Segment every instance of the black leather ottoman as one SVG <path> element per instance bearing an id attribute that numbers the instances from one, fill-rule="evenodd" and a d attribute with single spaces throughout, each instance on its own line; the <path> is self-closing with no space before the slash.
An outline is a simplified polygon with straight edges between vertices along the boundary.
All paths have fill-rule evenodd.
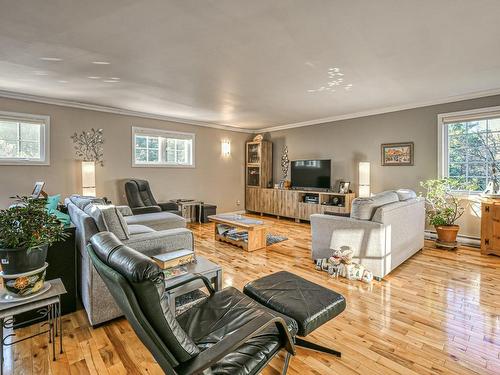
<path id="1" fill-rule="evenodd" d="M 304 337 L 345 310 L 346 304 L 345 298 L 341 295 L 289 272 L 282 271 L 261 278 L 246 284 L 243 290 L 244 293 L 261 304 L 269 308 L 294 319 L 299 326 L 298 335 Z M 297 338 L 296 345 L 336 355 L 340 358 L 341 352 L 328 348 Z"/>

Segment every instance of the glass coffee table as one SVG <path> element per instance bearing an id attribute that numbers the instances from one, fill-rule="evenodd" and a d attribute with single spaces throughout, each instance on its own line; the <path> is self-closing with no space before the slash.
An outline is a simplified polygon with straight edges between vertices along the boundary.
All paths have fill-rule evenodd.
<path id="1" fill-rule="evenodd" d="M 177 288 L 174 287 L 192 274 L 200 274 L 208 278 L 214 287 L 215 291 L 222 289 L 222 267 L 202 256 L 196 256 L 196 262 L 184 266 L 188 269 L 188 273 L 168 279 L 164 282 L 167 288 L 173 287 L 173 289 L 167 291 L 170 309 L 175 315 L 175 301 L 176 297 L 183 295 L 204 287 L 204 283 L 200 280 L 195 280 L 189 283 L 182 285 Z"/>

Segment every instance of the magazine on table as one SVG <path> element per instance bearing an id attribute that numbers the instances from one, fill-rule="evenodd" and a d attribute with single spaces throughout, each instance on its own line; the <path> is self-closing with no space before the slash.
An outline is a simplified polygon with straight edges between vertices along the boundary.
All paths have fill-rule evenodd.
<path id="1" fill-rule="evenodd" d="M 186 266 L 177 266 L 179 267 L 175 267 L 163 270 L 164 275 L 166 280 L 169 279 L 187 274 L 188 272 L 188 270 Z"/>

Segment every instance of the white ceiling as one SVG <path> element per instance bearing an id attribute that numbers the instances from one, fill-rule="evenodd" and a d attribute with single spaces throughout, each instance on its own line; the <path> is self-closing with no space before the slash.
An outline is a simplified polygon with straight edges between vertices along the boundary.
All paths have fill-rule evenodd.
<path id="1" fill-rule="evenodd" d="M 500 0 L 336 0 L 108 0 L 104 1 L 0 0 L 0 90 L 100 105 L 172 117 L 187 121 L 200 121 L 250 129 L 257 129 L 380 110 L 389 107 L 403 107 L 495 92 L 500 88 Z M 43 57 L 63 59 L 59 61 L 48 61 Z M 99 65 L 93 61 L 103 61 L 111 64 Z"/>

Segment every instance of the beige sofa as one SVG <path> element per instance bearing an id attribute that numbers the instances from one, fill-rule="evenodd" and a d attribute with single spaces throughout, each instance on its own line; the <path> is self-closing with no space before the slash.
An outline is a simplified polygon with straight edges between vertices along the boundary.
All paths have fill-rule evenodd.
<path id="1" fill-rule="evenodd" d="M 366 266 L 373 273 L 376 278 L 382 278 L 421 249 L 424 245 L 425 213 L 425 203 L 423 198 L 417 197 L 413 191 L 404 189 L 396 191 L 387 191 L 368 198 L 356 198 L 353 202 L 351 217 L 343 217 L 319 214 L 311 215 L 312 247 L 312 259 L 329 258 L 334 250 L 352 249 L 354 256 L 354 260 Z"/>

